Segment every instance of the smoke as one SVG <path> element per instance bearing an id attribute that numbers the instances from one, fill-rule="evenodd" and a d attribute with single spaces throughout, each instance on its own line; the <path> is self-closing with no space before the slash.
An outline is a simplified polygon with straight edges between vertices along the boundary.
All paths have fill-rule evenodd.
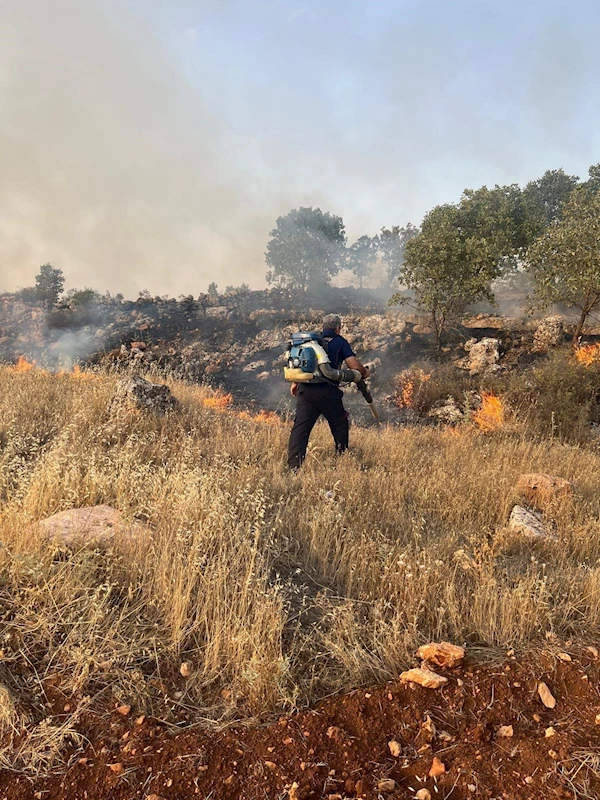
<path id="1" fill-rule="evenodd" d="M 3 233 L 0 255 L 0 283 L 5 290 L 30 284 L 39 264 L 48 261 L 64 269 L 70 285 L 92 285 L 100 290 L 122 291 L 134 296 L 145 287 L 155 292 L 202 291 L 226 263 L 232 266 L 230 278 L 250 274 L 258 278 L 256 258 L 262 252 L 275 209 L 257 210 L 243 164 L 235 164 L 226 131 L 219 125 L 197 89 L 187 83 L 144 20 L 126 12 L 123 3 L 70 0 L 4 2 L 0 38 L 0 175 L 0 223 Z M 242 217 L 251 218 L 240 236 L 239 222 Z"/>
<path id="2" fill-rule="evenodd" d="M 383 225 L 417 223 L 433 204 L 457 201 L 464 187 L 528 181 L 557 166 L 580 176 L 598 159 L 597 46 L 600 12 L 592 3 L 574 0 L 567 15 L 559 0 L 489 5 L 476 0 L 379 3 L 305 0 L 172 0 L 0 0 L 0 290 L 31 285 L 39 265 L 48 261 L 64 270 L 69 286 L 89 286 L 133 296 L 146 287 L 153 294 L 199 294 L 210 283 L 264 285 L 264 248 L 277 216 L 300 206 L 316 206 L 344 217 L 350 240 L 377 233 Z"/>

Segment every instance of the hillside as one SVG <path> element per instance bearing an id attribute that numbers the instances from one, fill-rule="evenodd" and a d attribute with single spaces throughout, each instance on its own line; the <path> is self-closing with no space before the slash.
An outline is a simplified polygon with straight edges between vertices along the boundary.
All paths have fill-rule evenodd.
<path id="1" fill-rule="evenodd" d="M 302 473 L 294 478 L 283 469 L 288 426 L 277 416 L 236 409 L 226 395 L 179 379 L 165 378 L 178 406 L 159 416 L 114 400 L 119 374 L 87 371 L 56 374 L 36 368 L 3 368 L 0 392 L 1 606 L 6 628 L 2 653 L 3 765 L 38 777 L 20 798 L 52 786 L 53 797 L 75 797 L 43 774 L 70 766 L 67 779 L 96 796 L 73 772 L 78 758 L 88 759 L 96 783 L 105 771 L 114 798 L 188 797 L 190 773 L 160 763 L 166 732 L 199 725 L 261 719 L 312 705 L 331 694 L 396 679 L 414 660 L 415 649 L 430 638 L 467 645 L 467 667 L 449 674 L 448 690 L 386 689 L 402 701 L 392 717 L 361 710 L 380 731 L 374 747 L 398 737 L 406 755 L 406 765 L 377 766 L 355 757 L 351 797 L 376 798 L 382 770 L 397 782 L 392 798 L 411 797 L 411 775 L 425 775 L 423 761 L 437 753 L 448 769 L 439 786 L 465 798 L 473 782 L 483 798 L 500 792 L 493 771 L 476 766 L 473 752 L 439 742 L 420 752 L 402 709 L 415 703 L 423 720 L 430 713 L 462 741 L 479 741 L 492 762 L 505 750 L 493 733 L 499 725 L 513 725 L 518 741 L 524 735 L 530 760 L 518 763 L 524 780 L 540 757 L 522 714 L 565 733 L 554 761 L 542 736 L 546 782 L 518 782 L 522 797 L 547 797 L 551 788 L 571 797 L 567 776 L 597 739 L 592 721 L 600 708 L 595 692 L 581 695 L 584 670 L 591 688 L 598 668 L 588 648 L 596 643 L 599 608 L 599 454 L 592 438 L 586 446 L 528 434 L 524 418 L 506 408 L 506 422 L 486 433 L 473 417 L 455 426 L 353 429 L 353 452 L 334 460 L 326 431 L 319 426 Z M 268 782 L 215 761 L 214 739 L 178 739 L 179 756 L 212 752 L 208 771 L 198 762 L 197 788 L 207 774 L 206 797 L 245 797 L 240 779 L 253 787 L 247 797 L 288 796 L 303 770 L 293 759 Z M 533 538 L 508 525 L 522 473 L 550 473 L 570 481 L 574 492 L 545 500 L 542 518 L 549 534 Z M 56 541 L 39 521 L 64 510 L 102 506 L 117 509 L 110 538 L 86 545 Z M 142 744 L 154 777 L 144 785 L 145 760 L 122 744 L 134 720 L 145 716 L 157 729 L 140 731 L 163 745 Z M 348 726 L 343 698 L 326 706 L 313 760 L 320 763 L 329 728 Z M 443 709 L 460 704 L 463 685 L 492 698 L 451 720 Z M 533 695 L 538 680 L 546 680 L 560 700 L 555 713 L 547 713 Z M 316 770 L 298 797 L 337 795 L 332 781 L 328 791 Z M 519 675 L 507 691 L 499 682 L 508 653 L 517 655 Z M 268 731 L 246 745 L 268 762 Z M 594 781 L 594 764 L 585 758 L 577 780 Z M 311 727 L 310 714 L 285 724 Z M 570 356 L 561 353 L 563 380 Z M 567 651 L 571 665 L 556 655 Z"/>

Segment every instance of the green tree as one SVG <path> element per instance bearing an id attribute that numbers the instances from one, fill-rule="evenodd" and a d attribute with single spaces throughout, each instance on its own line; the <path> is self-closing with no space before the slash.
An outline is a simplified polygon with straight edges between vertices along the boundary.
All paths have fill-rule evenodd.
<path id="1" fill-rule="evenodd" d="M 529 182 L 523 190 L 523 200 L 526 216 L 526 231 L 529 245 L 539 236 L 542 235 L 546 228 L 555 220 L 560 218 L 564 204 L 578 185 L 579 180 L 577 176 L 568 175 L 561 169 L 546 171 L 542 177 L 534 181 Z"/>
<path id="2" fill-rule="evenodd" d="M 347 251 L 347 265 L 358 279 L 359 287 L 362 290 L 364 280 L 370 273 L 373 267 L 377 257 L 376 239 L 363 234 Z"/>
<path id="3" fill-rule="evenodd" d="M 213 281 L 209 284 L 208 289 L 208 295 L 213 303 L 219 301 L 219 295 L 217 283 Z"/>
<path id="4" fill-rule="evenodd" d="M 329 283 L 331 277 L 339 272 L 343 261 L 346 238 L 343 218 L 322 212 L 319 208 L 302 208 L 290 210 L 287 215 L 278 218 L 275 229 L 271 231 L 265 255 L 268 268 L 267 277 L 268 283 L 305 291 L 309 288 Z"/>
<path id="5" fill-rule="evenodd" d="M 40 266 L 40 270 L 35 279 L 38 299 L 43 301 L 50 305 L 54 305 L 63 291 L 65 279 L 62 270 L 51 266 L 50 262 Z"/>
<path id="6" fill-rule="evenodd" d="M 406 227 L 394 226 L 390 229 L 383 227 L 377 238 L 377 249 L 382 264 L 384 268 L 387 284 L 390 288 L 396 279 L 401 281 L 401 273 L 405 254 L 406 246 L 411 239 L 419 233 L 418 228 L 410 223 Z"/>
<path id="7" fill-rule="evenodd" d="M 586 188 L 594 192 L 600 192 L 600 163 L 590 166 L 588 171 L 589 177 L 587 181 L 582 185 Z"/>
<path id="8" fill-rule="evenodd" d="M 89 287 L 85 287 L 83 290 L 71 289 L 62 300 L 68 302 L 71 307 L 89 307 L 93 305 L 99 305 L 104 299 L 100 293 Z"/>
<path id="9" fill-rule="evenodd" d="M 550 225 L 544 234 L 528 250 L 527 266 L 535 284 L 535 299 L 538 306 L 544 308 L 556 302 L 560 302 L 579 311 L 579 317 L 572 343 L 577 344 L 589 314 L 600 305 L 600 193 L 584 188 L 577 188 L 565 203 L 561 218 Z"/>
<path id="10" fill-rule="evenodd" d="M 514 269 L 528 242 L 526 230 L 526 213 L 521 190 L 517 184 L 505 186 L 495 186 L 492 190 L 484 186 L 476 190 L 465 190 L 459 205 L 461 231 L 467 243 L 470 259 L 480 264 L 483 271 L 496 272 L 498 277 Z"/>
<path id="11" fill-rule="evenodd" d="M 447 204 L 436 207 L 425 216 L 420 233 L 411 239 L 406 246 L 402 276 L 402 280 L 414 298 L 406 297 L 401 292 L 392 297 L 390 304 L 414 302 L 420 311 L 429 314 L 434 332 L 437 349 L 441 347 L 445 330 L 449 322 L 458 320 L 469 304 L 484 300 L 493 301 L 492 282 L 501 272 L 502 266 L 496 250 L 490 246 L 483 235 L 477 237 L 469 228 L 472 223 L 464 209 L 457 205 Z"/>

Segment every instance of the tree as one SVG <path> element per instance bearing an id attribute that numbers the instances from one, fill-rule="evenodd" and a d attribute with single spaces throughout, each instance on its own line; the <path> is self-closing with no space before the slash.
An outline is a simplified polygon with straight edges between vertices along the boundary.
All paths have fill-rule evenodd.
<path id="1" fill-rule="evenodd" d="M 574 191 L 564 205 L 561 218 L 550 225 L 545 233 L 528 250 L 528 268 L 535 285 L 535 299 L 539 307 L 544 308 L 556 302 L 560 302 L 579 311 L 580 315 L 573 339 L 573 345 L 577 344 L 589 314 L 600 305 L 600 194 L 582 187 Z"/>
<path id="2" fill-rule="evenodd" d="M 492 190 L 484 186 L 477 190 L 465 190 L 460 201 L 460 225 L 463 236 L 469 244 L 468 248 L 471 260 L 479 261 L 484 270 L 497 271 L 497 278 L 513 270 L 528 243 L 526 231 L 526 213 L 521 190 L 517 184 L 505 186 L 495 186 Z"/>
<path id="3" fill-rule="evenodd" d="M 437 348 L 441 347 L 444 332 L 449 322 L 459 319 L 469 304 L 483 300 L 494 301 L 490 283 L 500 274 L 501 265 L 494 247 L 488 246 L 485 236 L 475 236 L 469 228 L 472 223 L 464 209 L 457 205 L 447 204 L 433 208 L 424 219 L 420 233 L 412 238 L 406 245 L 402 277 L 402 281 L 413 294 L 418 309 L 430 315 Z M 412 302 L 399 292 L 390 300 L 390 304 Z"/>
<path id="4" fill-rule="evenodd" d="M 269 284 L 274 283 L 280 286 L 298 289 L 304 292 L 309 288 L 329 283 L 331 277 L 339 272 L 343 262 L 344 248 L 346 240 L 343 218 L 322 212 L 319 208 L 302 208 L 290 210 L 287 215 L 278 218 L 275 229 L 271 231 L 265 256 L 268 268 L 267 279 Z"/>
<path id="5" fill-rule="evenodd" d="M 62 270 L 51 266 L 50 262 L 40 266 L 40 270 L 35 279 L 38 299 L 43 301 L 50 305 L 54 305 L 63 291 L 65 279 Z"/>
<path id="6" fill-rule="evenodd" d="M 347 265 L 358 278 L 359 288 L 362 289 L 364 278 L 368 276 L 376 260 L 377 256 L 376 240 L 366 235 L 362 235 L 347 251 Z"/>
<path id="7" fill-rule="evenodd" d="M 529 245 L 542 234 L 553 221 L 560 218 L 564 204 L 578 185 L 579 180 L 577 176 L 568 175 L 561 169 L 546 171 L 542 177 L 527 184 L 523 191 L 523 199 L 526 216 L 526 231 Z"/>
<path id="8" fill-rule="evenodd" d="M 100 293 L 90 287 L 86 287 L 82 290 L 72 289 L 66 295 L 63 299 L 63 304 L 65 301 L 72 307 L 89 307 L 93 305 L 99 305 L 104 299 Z"/>
<path id="9" fill-rule="evenodd" d="M 219 295 L 217 283 L 213 281 L 209 284 L 208 289 L 208 295 L 212 302 L 218 302 L 219 298 Z"/>
<path id="10" fill-rule="evenodd" d="M 600 163 L 590 166 L 588 172 L 589 176 L 588 180 L 582 185 L 593 192 L 600 192 Z"/>
<path id="11" fill-rule="evenodd" d="M 377 247 L 378 253 L 385 271 L 387 283 L 391 287 L 395 280 L 401 280 L 401 273 L 404 260 L 405 251 L 407 243 L 419 233 L 418 228 L 409 223 L 406 227 L 394 226 L 390 229 L 383 227 L 377 238 Z"/>

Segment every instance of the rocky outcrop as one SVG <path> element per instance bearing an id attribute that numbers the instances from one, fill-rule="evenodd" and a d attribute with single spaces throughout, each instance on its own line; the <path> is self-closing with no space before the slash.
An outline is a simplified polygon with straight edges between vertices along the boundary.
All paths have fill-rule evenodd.
<path id="1" fill-rule="evenodd" d="M 76 545 L 111 546 L 115 545 L 122 546 L 130 545 L 148 534 L 147 529 L 139 523 L 126 521 L 121 512 L 108 505 L 101 505 L 89 507 L 68 509 L 57 513 L 36 524 L 44 539 L 72 547 Z"/>
<path id="2" fill-rule="evenodd" d="M 110 405 L 111 412 L 115 412 L 121 409 L 136 409 L 160 415 L 173 410 L 177 407 L 177 402 L 167 385 L 161 384 L 155 384 L 141 377 L 128 377 L 118 384 Z"/>
<path id="3" fill-rule="evenodd" d="M 564 339 L 564 322 L 562 317 L 558 316 L 551 316 L 542 320 L 534 332 L 534 344 L 533 348 L 534 352 L 547 351 L 547 350 L 561 345 Z"/>
<path id="4" fill-rule="evenodd" d="M 500 369 L 498 363 L 500 359 L 500 342 L 498 339 L 486 337 L 478 341 L 471 339 L 465 343 L 464 348 L 468 352 L 467 365 L 470 375 L 474 376 L 497 371 Z"/>
<path id="5" fill-rule="evenodd" d="M 556 540 L 556 536 L 552 533 L 544 522 L 541 514 L 518 505 L 513 507 L 509 520 L 508 526 L 510 531 L 520 536 L 527 538 Z"/>

